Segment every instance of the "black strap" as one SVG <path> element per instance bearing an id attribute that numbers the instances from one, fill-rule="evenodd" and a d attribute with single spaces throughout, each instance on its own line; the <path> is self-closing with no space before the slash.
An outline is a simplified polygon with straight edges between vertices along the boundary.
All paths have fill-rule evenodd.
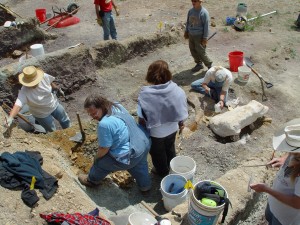
<path id="1" fill-rule="evenodd" d="M 230 205 L 232 209 L 232 205 L 229 199 L 227 198 L 223 199 L 225 200 L 225 204 L 222 216 L 221 224 L 222 222 L 223 224 L 228 213 L 229 205 Z"/>

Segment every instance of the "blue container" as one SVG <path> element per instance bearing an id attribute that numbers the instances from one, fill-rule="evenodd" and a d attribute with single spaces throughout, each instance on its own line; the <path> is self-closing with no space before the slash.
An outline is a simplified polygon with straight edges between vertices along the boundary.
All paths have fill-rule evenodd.
<path id="1" fill-rule="evenodd" d="M 236 17 L 226 17 L 226 25 L 233 25 L 235 20 L 236 20 Z"/>

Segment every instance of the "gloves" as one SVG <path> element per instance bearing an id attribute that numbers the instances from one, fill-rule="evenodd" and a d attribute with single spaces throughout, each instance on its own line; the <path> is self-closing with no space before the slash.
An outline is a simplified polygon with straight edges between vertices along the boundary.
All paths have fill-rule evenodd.
<path id="1" fill-rule="evenodd" d="M 186 31 L 185 30 L 184 37 L 185 39 L 189 39 L 189 33 Z"/>
<path id="2" fill-rule="evenodd" d="M 115 7 L 116 16 L 119 16 L 120 15 L 120 11 L 119 11 L 118 7 Z"/>
<path id="3" fill-rule="evenodd" d="M 204 47 L 206 47 L 207 43 L 207 39 L 202 39 L 201 41 L 201 45 Z"/>
<path id="4" fill-rule="evenodd" d="M 102 27 L 103 26 L 102 21 L 102 19 L 100 18 L 95 19 L 97 20 L 97 23 L 100 24 L 98 25 Z"/>
<path id="5" fill-rule="evenodd" d="M 5 117 L 5 120 L 3 125 L 5 128 L 9 128 L 12 124 L 14 120 L 13 118 L 9 116 L 10 117 Z"/>

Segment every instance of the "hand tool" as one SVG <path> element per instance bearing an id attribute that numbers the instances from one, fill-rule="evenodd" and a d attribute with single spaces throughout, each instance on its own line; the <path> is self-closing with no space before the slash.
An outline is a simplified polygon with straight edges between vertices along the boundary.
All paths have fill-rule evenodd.
<path id="1" fill-rule="evenodd" d="M 168 219 L 164 218 L 163 218 L 152 209 L 146 202 L 142 200 L 141 202 L 143 206 L 147 209 L 154 215 L 156 220 L 159 221 L 154 225 L 171 225 L 171 223 Z"/>
<path id="2" fill-rule="evenodd" d="M 76 115 L 77 113 L 77 117 L 80 130 L 80 134 L 78 131 L 73 137 L 69 138 L 69 140 L 80 143 L 83 143 L 85 141 L 86 137 L 85 133 L 82 126 L 79 114 L 77 111 Z"/>
<path id="3" fill-rule="evenodd" d="M 265 164 L 259 164 L 257 165 L 246 165 L 241 167 L 255 167 L 266 166 L 266 167 L 271 165 Z"/>
<path id="4" fill-rule="evenodd" d="M 260 79 L 265 83 L 267 88 L 269 88 L 273 87 L 273 84 L 264 80 L 264 78 L 253 68 L 254 64 L 249 57 L 244 57 L 245 62 L 248 67 L 252 70 L 252 72 L 256 74 L 259 78 Z"/>
<path id="5" fill-rule="evenodd" d="M 45 128 L 38 124 L 34 124 L 32 123 L 28 120 L 22 115 L 18 113 L 17 116 L 20 118 L 32 127 L 32 132 L 35 133 L 47 133 L 45 129 Z M 7 103 L 3 103 L 2 107 L 3 107 L 10 111 L 13 110 L 7 105 L 5 104 Z"/>
<path id="6" fill-rule="evenodd" d="M 208 41 L 209 40 L 217 34 L 216 30 L 207 40 Z"/>
<path id="7" fill-rule="evenodd" d="M 22 19 L 24 19 L 24 18 L 10 9 L 4 5 L 0 3 L 0 7 L 6 10 L 6 11 L 19 17 Z"/>
<path id="8" fill-rule="evenodd" d="M 262 101 L 267 101 L 268 99 L 265 93 L 265 91 L 264 87 L 263 82 L 265 83 L 267 88 L 271 88 L 273 85 L 273 84 L 264 80 L 263 78 L 253 67 L 254 64 L 253 63 L 249 57 L 244 57 L 245 62 L 248 67 L 250 68 L 253 73 L 257 75 L 260 80 L 262 89 Z"/>

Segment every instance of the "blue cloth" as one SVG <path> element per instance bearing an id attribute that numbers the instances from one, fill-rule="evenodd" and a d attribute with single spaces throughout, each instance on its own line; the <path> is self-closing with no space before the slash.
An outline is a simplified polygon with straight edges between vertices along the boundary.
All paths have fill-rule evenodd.
<path id="1" fill-rule="evenodd" d="M 123 120 L 128 128 L 129 132 L 129 136 L 130 142 L 129 140 L 131 152 L 131 158 L 135 158 L 138 157 L 144 153 L 144 151 L 149 151 L 151 144 L 149 133 L 149 132 L 144 129 L 144 127 L 136 123 L 134 119 L 127 111 L 123 106 L 119 104 L 118 106 L 120 107 L 121 111 L 118 111 L 114 113 L 114 117 L 115 116 Z"/>
<path id="2" fill-rule="evenodd" d="M 191 88 L 194 90 L 201 93 L 202 94 L 207 95 L 205 96 L 210 97 L 213 99 L 217 102 L 221 101 L 220 100 L 220 96 L 224 82 L 214 82 L 210 81 L 207 85 L 211 90 L 209 95 L 205 92 L 205 88 L 202 87 L 203 81 L 204 83 L 204 78 L 202 78 L 197 80 L 193 82 L 192 81 Z M 228 91 L 227 93 L 226 91 L 224 102 L 228 101 L 227 100 Z"/>
<path id="3" fill-rule="evenodd" d="M 0 161 L 0 182 L 1 186 L 11 189 L 19 188 L 22 186 L 31 184 L 32 176 L 36 178 L 35 188 L 40 189 L 40 190 L 46 200 L 51 198 L 57 190 L 58 186 L 56 178 L 50 175 L 45 171 L 41 168 L 40 161 L 42 161 L 42 158 L 39 152 L 25 151 L 27 152 L 16 152 L 12 154 L 5 152 L 1 154 Z"/>
<path id="4" fill-rule="evenodd" d="M 57 108 L 48 116 L 44 118 L 41 118 L 35 117 L 36 121 L 38 121 L 39 124 L 44 127 L 47 132 L 52 132 L 56 130 L 56 128 L 54 118 L 58 121 L 63 129 L 70 127 L 71 123 L 69 118 L 64 108 L 61 104 L 58 104 Z"/>
<path id="5" fill-rule="evenodd" d="M 104 12 L 104 16 L 100 18 L 102 19 L 102 24 L 104 35 L 104 40 L 109 40 L 109 36 L 111 36 L 111 38 L 117 40 L 117 33 L 114 20 L 112 13 L 113 12 Z"/>

